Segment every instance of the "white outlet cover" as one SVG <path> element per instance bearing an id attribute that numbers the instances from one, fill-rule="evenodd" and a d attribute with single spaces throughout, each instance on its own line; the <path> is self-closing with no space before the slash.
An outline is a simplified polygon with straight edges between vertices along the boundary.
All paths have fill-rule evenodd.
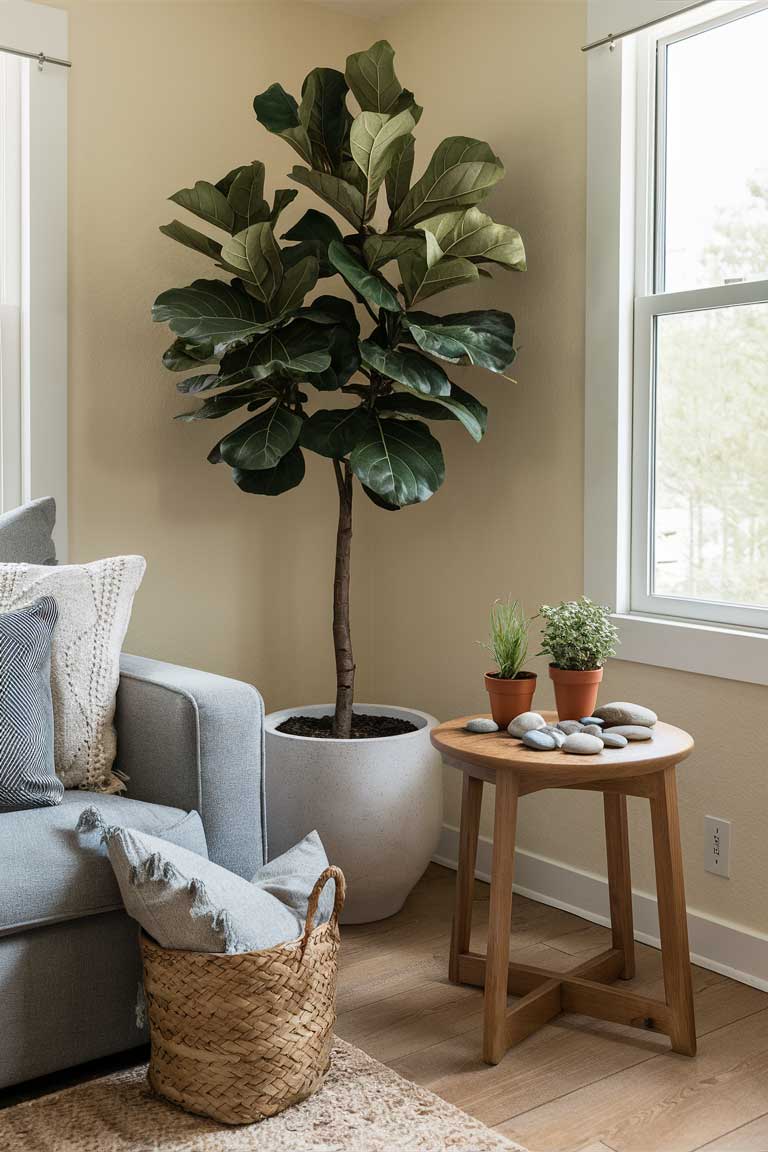
<path id="1" fill-rule="evenodd" d="M 705 838 L 704 861 L 705 871 L 724 877 L 729 877 L 730 838 L 731 822 L 710 816 L 705 816 Z"/>

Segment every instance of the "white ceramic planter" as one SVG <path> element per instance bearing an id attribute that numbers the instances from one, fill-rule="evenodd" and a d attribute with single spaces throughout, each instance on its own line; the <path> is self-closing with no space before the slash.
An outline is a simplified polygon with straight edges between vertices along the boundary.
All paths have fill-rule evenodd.
<path id="1" fill-rule="evenodd" d="M 431 745 L 429 733 L 438 720 L 422 711 L 356 703 L 355 711 L 403 718 L 418 726 L 416 732 L 376 739 L 338 740 L 295 736 L 277 732 L 278 725 L 293 715 L 321 716 L 333 713 L 333 705 L 299 707 L 272 713 L 266 717 L 266 795 L 269 856 L 279 855 L 316 827 L 324 843 L 330 860 L 344 871 L 347 883 L 347 899 L 342 920 L 349 924 L 380 920 L 397 912 L 424 871 L 437 846 L 442 820 L 442 778 L 440 756 Z"/>

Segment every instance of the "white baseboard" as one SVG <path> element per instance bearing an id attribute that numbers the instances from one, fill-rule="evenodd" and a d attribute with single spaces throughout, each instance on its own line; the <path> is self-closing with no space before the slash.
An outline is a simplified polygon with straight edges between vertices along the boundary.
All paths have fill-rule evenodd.
<path id="1" fill-rule="evenodd" d="M 610 925 L 607 879 L 518 849 L 515 855 L 515 892 L 536 901 L 567 911 L 594 923 Z M 689 910 L 688 928 L 692 959 L 695 964 L 768 992 L 768 937 Z M 633 891 L 633 906 L 636 940 L 660 948 L 656 897 L 646 893 Z M 455 870 L 457 866 L 458 844 L 458 829 L 444 824 L 434 861 Z M 492 843 L 488 838 L 479 837 L 476 878 L 490 882 Z"/>

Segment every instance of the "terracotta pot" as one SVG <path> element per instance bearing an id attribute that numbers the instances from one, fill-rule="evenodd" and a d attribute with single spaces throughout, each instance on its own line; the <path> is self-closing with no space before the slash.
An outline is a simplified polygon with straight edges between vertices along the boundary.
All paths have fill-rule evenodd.
<path id="1" fill-rule="evenodd" d="M 500 728 L 506 728 L 513 719 L 522 713 L 530 710 L 532 699 L 536 688 L 537 674 L 525 671 L 518 673 L 514 679 L 501 679 L 497 673 L 485 673 L 485 685 L 489 695 L 493 719 Z"/>
<path id="2" fill-rule="evenodd" d="M 600 683 L 603 677 L 603 668 L 584 670 L 566 670 L 550 664 L 549 675 L 554 684 L 557 712 L 560 720 L 578 720 L 583 717 L 592 715 L 595 707 Z"/>

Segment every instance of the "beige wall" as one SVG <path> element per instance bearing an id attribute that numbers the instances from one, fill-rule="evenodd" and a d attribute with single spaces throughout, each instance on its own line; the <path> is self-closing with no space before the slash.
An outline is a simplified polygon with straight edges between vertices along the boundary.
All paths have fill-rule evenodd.
<path id="1" fill-rule="evenodd" d="M 582 490 L 585 132 L 584 4 L 579 0 L 439 1 L 363 10 L 366 19 L 314 3 L 106 3 L 71 0 L 71 315 L 71 543 L 75 559 L 135 549 L 150 561 L 129 637 L 133 649 L 255 680 L 272 707 L 331 698 L 333 681 L 329 629 L 334 520 L 333 479 L 326 462 L 312 460 L 303 486 L 274 502 L 240 494 L 224 470 L 204 463 L 218 426 L 174 425 L 170 416 L 182 408 L 158 359 L 169 338 L 150 324 L 147 311 L 158 290 L 207 273 L 206 262 L 174 246 L 155 230 L 174 213 L 163 199 L 177 188 L 255 157 L 266 161 L 270 190 L 293 163 L 291 151 L 259 129 L 251 110 L 252 95 L 277 78 L 296 93 L 305 72 L 316 63 L 341 65 L 346 54 L 385 34 L 397 48 L 399 77 L 426 107 L 418 135 L 418 167 L 443 135 L 464 133 L 488 139 L 507 165 L 507 179 L 489 200 L 490 213 L 522 230 L 531 270 L 447 296 L 439 308 L 507 307 L 517 318 L 521 351 L 514 384 L 487 374 L 467 374 L 464 382 L 490 405 L 489 435 L 478 447 L 457 427 L 441 426 L 448 476 L 442 491 L 425 506 L 387 515 L 358 499 L 353 569 L 358 698 L 409 704 L 444 716 L 486 708 L 482 680 L 486 659 L 478 646 L 493 597 L 513 592 L 532 613 L 541 601 L 571 597 L 582 590 Z M 694 908 L 754 929 L 768 931 L 764 879 L 768 872 L 766 771 L 759 741 L 768 724 L 766 689 L 614 661 L 606 673 L 606 697 L 638 699 L 695 733 L 699 747 L 680 775 L 689 901 Z M 520 844 L 531 851 L 595 872 L 602 872 L 602 838 L 596 798 L 559 792 L 525 799 Z M 733 820 L 732 878 L 726 882 L 702 871 L 704 813 Z M 650 890 L 648 827 L 639 802 L 632 802 L 635 880 Z M 457 821 L 456 781 L 447 781 L 447 820 Z M 717 710 L 738 717 L 735 735 L 723 737 Z M 552 699 L 545 675 L 536 702 L 545 707 Z"/>

